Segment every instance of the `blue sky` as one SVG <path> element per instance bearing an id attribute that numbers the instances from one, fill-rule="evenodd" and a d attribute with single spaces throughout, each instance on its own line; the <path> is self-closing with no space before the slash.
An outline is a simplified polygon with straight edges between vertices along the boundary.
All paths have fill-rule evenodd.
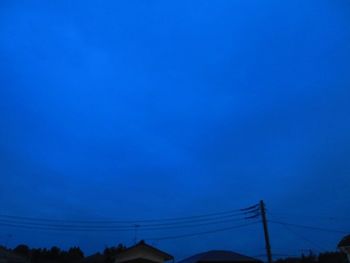
<path id="1" fill-rule="evenodd" d="M 349 218 L 350 130 L 350 19 L 350 7 L 348 1 L 219 1 L 8 1 L 0 3 L 0 172 L 1 176 L 0 199 L 2 214 L 73 220 L 156 218 L 175 217 L 224 211 L 247 206 L 264 198 L 270 211 L 295 215 L 280 220 L 348 230 L 350 226 L 343 218 Z M 40 231 L 33 236 L 34 232 L 1 226 L 1 243 L 12 233 L 9 245 L 27 243 L 33 246 L 63 246 L 80 245 L 88 254 L 119 242 L 131 245 L 135 233 L 61 233 Z M 262 228 L 258 227 L 181 240 L 162 241 L 155 244 L 179 258 L 213 248 L 229 249 L 253 255 L 263 254 Z M 316 248 L 283 229 L 271 225 L 272 245 L 277 253 L 299 254 L 302 249 Z M 311 240 L 319 240 L 325 249 L 334 249 L 342 234 L 297 230 Z M 330 222 L 319 216 L 340 218 Z M 146 238 L 150 233 L 139 233 L 140 238 Z M 170 233 L 156 233 L 161 236 Z"/>

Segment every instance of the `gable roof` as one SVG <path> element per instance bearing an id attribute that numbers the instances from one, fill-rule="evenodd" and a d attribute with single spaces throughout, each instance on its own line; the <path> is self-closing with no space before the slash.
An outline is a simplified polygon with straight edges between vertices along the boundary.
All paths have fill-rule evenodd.
<path id="1" fill-rule="evenodd" d="M 258 260 L 244 255 L 242 255 L 231 251 L 221 250 L 211 250 L 211 251 L 200 253 L 185 259 L 179 262 L 180 263 L 189 263 L 208 262 L 262 262 Z"/>
<path id="2" fill-rule="evenodd" d="M 152 246 L 148 244 L 147 245 L 143 239 L 142 241 L 141 241 L 135 245 L 128 248 L 121 252 L 117 257 L 121 256 L 121 257 L 126 254 L 131 254 L 135 251 L 138 250 L 143 249 L 151 251 L 156 254 L 163 258 L 165 261 L 169 260 L 173 260 L 174 258 L 173 256 Z"/>

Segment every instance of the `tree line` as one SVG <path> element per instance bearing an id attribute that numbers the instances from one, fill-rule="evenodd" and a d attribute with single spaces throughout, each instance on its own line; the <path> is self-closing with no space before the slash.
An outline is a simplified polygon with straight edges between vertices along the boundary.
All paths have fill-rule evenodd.
<path id="1" fill-rule="evenodd" d="M 114 247 L 106 247 L 103 252 L 100 252 L 86 258 L 80 247 L 72 247 L 67 250 L 63 250 L 56 246 L 51 247 L 50 249 L 44 248 L 30 248 L 26 245 L 21 244 L 9 251 L 16 255 L 20 256 L 28 262 L 33 263 L 108 263 L 113 263 L 118 254 L 126 249 L 125 245 L 120 244 Z M 310 252 L 308 255 L 302 255 L 298 257 L 291 257 L 278 259 L 274 260 L 274 263 L 347 263 L 346 255 L 344 253 L 336 252 L 327 252 L 316 254 Z"/>
<path id="2" fill-rule="evenodd" d="M 50 249 L 44 248 L 30 248 L 26 245 L 22 244 L 9 251 L 16 255 L 21 257 L 28 262 L 33 263 L 71 263 L 88 262 L 109 263 L 113 263 L 116 255 L 125 249 L 126 247 L 121 244 L 115 247 L 106 247 L 102 253 L 96 253 L 95 255 L 91 256 L 91 260 L 89 259 L 90 257 L 86 257 L 80 247 L 72 247 L 67 250 L 63 250 L 56 246 L 51 247 Z"/>
<path id="3" fill-rule="evenodd" d="M 318 255 L 311 252 L 307 255 L 304 255 L 304 254 L 299 257 L 292 257 L 281 259 L 274 261 L 276 263 L 346 263 L 348 262 L 345 254 L 340 252 L 326 252 L 318 254 Z"/>

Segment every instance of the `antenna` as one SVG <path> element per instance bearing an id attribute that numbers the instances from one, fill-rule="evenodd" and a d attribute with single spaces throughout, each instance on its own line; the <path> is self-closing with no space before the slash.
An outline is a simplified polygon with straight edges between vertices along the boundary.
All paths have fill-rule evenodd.
<path id="1" fill-rule="evenodd" d="M 134 225 L 135 231 L 134 244 L 136 244 L 138 239 L 138 228 L 141 226 L 137 224 Z"/>

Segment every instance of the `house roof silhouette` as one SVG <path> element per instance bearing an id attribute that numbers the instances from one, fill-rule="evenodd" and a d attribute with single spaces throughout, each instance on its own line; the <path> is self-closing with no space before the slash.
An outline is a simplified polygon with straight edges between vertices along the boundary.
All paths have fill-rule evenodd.
<path id="1" fill-rule="evenodd" d="M 121 262 L 125 263 L 126 262 L 131 263 L 131 262 L 135 263 L 146 262 L 161 263 L 169 260 L 173 260 L 174 258 L 173 256 L 152 246 L 148 244 L 146 244 L 143 240 L 141 241 L 135 245 L 128 248 L 123 251 L 116 256 L 116 260 L 115 262 L 121 263 Z"/>

